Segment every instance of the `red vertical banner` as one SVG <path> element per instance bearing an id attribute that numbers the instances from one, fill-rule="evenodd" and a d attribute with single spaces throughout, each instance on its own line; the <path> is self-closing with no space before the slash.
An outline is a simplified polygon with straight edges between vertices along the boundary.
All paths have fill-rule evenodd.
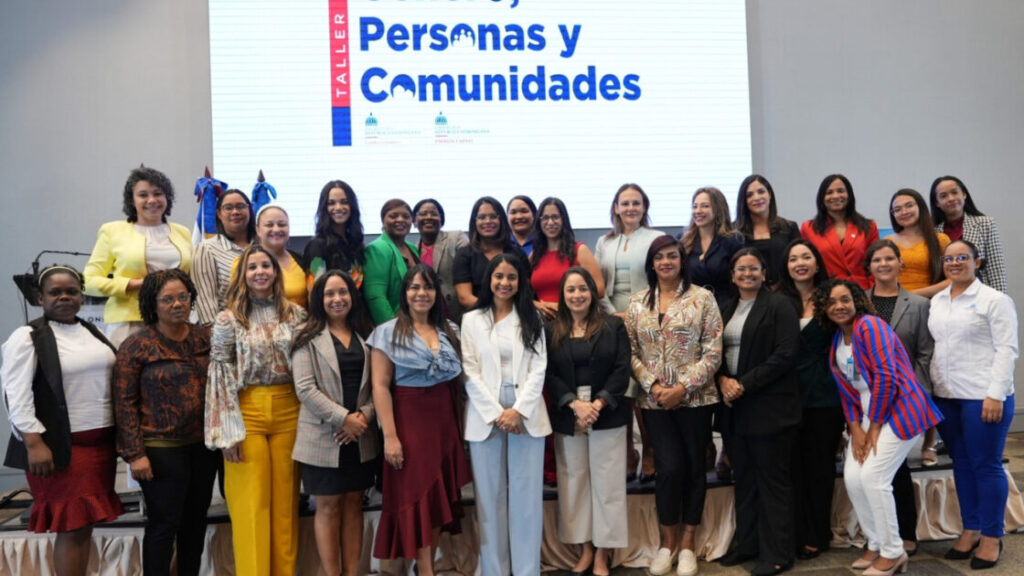
<path id="1" fill-rule="evenodd" d="M 352 139 L 351 124 L 351 86 L 348 0 L 328 0 L 328 5 L 330 40 L 330 61 L 333 140 L 334 146 L 351 146 Z"/>

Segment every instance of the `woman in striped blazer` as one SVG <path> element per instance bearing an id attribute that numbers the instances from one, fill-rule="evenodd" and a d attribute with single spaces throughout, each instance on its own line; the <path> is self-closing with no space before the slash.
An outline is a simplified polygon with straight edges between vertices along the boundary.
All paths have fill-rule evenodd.
<path id="1" fill-rule="evenodd" d="M 908 355 L 898 336 L 885 321 L 875 315 L 871 302 L 857 283 L 847 280 L 832 280 L 822 284 L 815 293 L 815 315 L 826 329 L 835 330 L 829 358 L 831 371 L 837 383 L 850 437 L 844 467 L 845 485 L 868 543 L 867 551 L 851 566 L 856 569 L 866 568 L 865 576 L 881 576 L 904 570 L 908 559 L 899 533 L 895 502 L 891 488 L 893 477 L 919 436 L 942 419 L 942 415 L 922 388 Z"/>

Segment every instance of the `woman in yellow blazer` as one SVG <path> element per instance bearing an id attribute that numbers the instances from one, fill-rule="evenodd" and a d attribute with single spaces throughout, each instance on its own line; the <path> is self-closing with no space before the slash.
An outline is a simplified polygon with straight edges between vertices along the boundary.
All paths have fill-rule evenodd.
<path id="1" fill-rule="evenodd" d="M 174 267 L 189 272 L 192 259 L 191 233 L 184 226 L 166 222 L 173 205 L 174 191 L 170 180 L 161 172 L 152 168 L 140 167 L 131 171 L 124 188 L 123 205 L 126 220 L 109 222 L 101 226 L 90 258 L 84 270 L 86 294 L 108 297 L 104 313 L 108 336 L 115 345 L 119 345 L 129 334 L 143 325 L 139 309 L 138 293 L 144 277 L 150 272 Z"/>
<path id="2" fill-rule="evenodd" d="M 384 203 L 381 212 L 383 234 L 365 248 L 365 257 L 364 276 L 362 291 L 372 319 L 375 325 L 380 325 L 394 318 L 399 308 L 402 282 L 408 269 L 419 262 L 419 253 L 417 247 L 405 240 L 412 226 L 412 210 L 406 202 L 400 199 L 391 199 Z"/>

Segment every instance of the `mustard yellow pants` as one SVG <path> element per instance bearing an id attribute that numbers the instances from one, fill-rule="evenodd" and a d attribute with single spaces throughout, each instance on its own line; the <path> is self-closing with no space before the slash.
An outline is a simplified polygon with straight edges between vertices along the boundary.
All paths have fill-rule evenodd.
<path id="1" fill-rule="evenodd" d="M 271 386 L 253 386 L 239 392 L 239 402 L 246 429 L 246 437 L 241 443 L 241 463 L 225 462 L 225 493 L 231 521 L 236 573 L 240 576 L 289 576 L 294 573 L 298 543 L 298 499 L 300 479 L 296 463 L 291 459 L 300 405 L 291 383 Z"/>

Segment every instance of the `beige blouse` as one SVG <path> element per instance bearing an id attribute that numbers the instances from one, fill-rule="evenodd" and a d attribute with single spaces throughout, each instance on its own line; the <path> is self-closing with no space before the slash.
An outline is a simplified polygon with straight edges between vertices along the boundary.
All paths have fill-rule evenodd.
<path id="1" fill-rule="evenodd" d="M 638 399 L 641 409 L 661 409 L 650 394 L 651 388 L 658 381 L 665 387 L 684 386 L 688 391 L 680 407 L 696 407 L 714 404 L 721 400 L 713 377 L 722 362 L 722 319 L 716 302 L 710 291 L 692 284 L 687 290 L 678 292 L 661 322 L 657 308 L 650 310 L 645 303 L 650 290 L 644 290 L 632 296 L 627 310 L 626 327 L 630 337 L 632 350 L 631 364 L 633 377 L 639 382 L 643 392 Z M 656 288 L 655 302 L 660 298 Z"/>

